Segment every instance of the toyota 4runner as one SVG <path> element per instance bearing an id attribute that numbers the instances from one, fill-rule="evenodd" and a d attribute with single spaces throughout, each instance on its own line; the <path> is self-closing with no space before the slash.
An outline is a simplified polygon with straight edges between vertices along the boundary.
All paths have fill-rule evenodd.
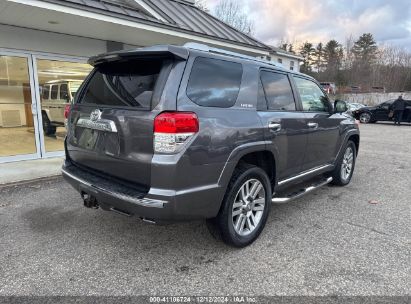
<path id="1" fill-rule="evenodd" d="M 272 63 L 243 55 L 192 43 L 183 46 L 157 46 L 105 54 L 89 59 L 94 69 L 82 85 L 69 115 L 68 132 L 65 143 L 66 158 L 62 171 L 64 177 L 81 195 L 86 207 L 103 209 L 129 216 L 135 215 L 147 222 L 156 223 L 205 218 L 211 233 L 230 245 L 242 247 L 252 243 L 259 235 L 265 225 L 272 203 L 285 203 L 325 184 L 347 185 L 352 177 L 359 145 L 359 129 L 354 119 L 343 113 L 348 109 L 343 101 L 337 101 L 332 105 L 318 82 L 309 76 L 284 69 Z"/>

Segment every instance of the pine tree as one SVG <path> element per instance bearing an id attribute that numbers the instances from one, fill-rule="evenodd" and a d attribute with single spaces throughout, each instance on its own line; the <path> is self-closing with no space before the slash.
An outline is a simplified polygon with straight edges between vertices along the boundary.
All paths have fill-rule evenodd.
<path id="1" fill-rule="evenodd" d="M 325 64 L 325 59 L 324 48 L 323 43 L 320 42 L 317 46 L 315 50 L 315 55 L 314 53 L 315 59 L 315 65 L 318 73 L 322 71 Z"/>
<path id="2" fill-rule="evenodd" d="M 352 51 L 355 57 L 355 60 L 363 65 L 369 66 L 374 63 L 375 60 L 377 55 L 378 48 L 373 36 L 371 33 L 366 33 L 362 35 L 361 35 L 357 41 L 354 44 Z"/>
<path id="3" fill-rule="evenodd" d="M 308 73 L 312 71 L 312 66 L 311 66 L 313 59 L 314 54 L 315 56 L 315 48 L 314 48 L 312 43 L 308 42 L 305 42 L 300 49 L 300 55 L 304 58 L 303 60 L 303 64 L 301 67 L 301 71 L 304 73 Z"/>

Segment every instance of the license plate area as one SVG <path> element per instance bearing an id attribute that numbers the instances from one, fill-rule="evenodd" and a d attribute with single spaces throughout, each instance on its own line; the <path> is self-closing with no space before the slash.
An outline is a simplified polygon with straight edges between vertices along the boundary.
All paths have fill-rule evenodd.
<path id="1" fill-rule="evenodd" d="M 92 151 L 111 156 L 119 156 L 120 152 L 120 145 L 118 133 L 108 132 L 76 126 L 73 139 L 73 144 L 80 148 L 85 150 Z"/>

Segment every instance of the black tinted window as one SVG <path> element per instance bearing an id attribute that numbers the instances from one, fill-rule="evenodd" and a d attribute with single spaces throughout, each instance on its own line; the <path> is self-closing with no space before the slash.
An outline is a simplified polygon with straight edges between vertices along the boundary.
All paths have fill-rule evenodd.
<path id="1" fill-rule="evenodd" d="M 43 99 L 49 99 L 50 87 L 51 86 L 45 85 L 43 88 L 43 95 L 42 93 Z"/>
<path id="2" fill-rule="evenodd" d="M 67 100 L 68 100 L 68 85 L 66 84 L 61 84 L 60 87 L 60 99 Z"/>
<path id="3" fill-rule="evenodd" d="M 58 85 L 52 85 L 51 88 L 51 99 L 57 99 L 58 93 Z"/>
<path id="4" fill-rule="evenodd" d="M 205 58 L 196 58 L 195 62 L 194 62 L 187 88 L 187 95 L 192 101 L 201 106 L 214 107 L 223 107 L 227 108 L 233 106 L 235 103 L 240 89 L 242 74 L 242 65 L 237 63 L 220 60 Z"/>
<path id="5" fill-rule="evenodd" d="M 150 110 L 154 92 L 157 88 L 156 86 L 158 79 L 162 79 L 161 82 L 165 82 L 166 78 L 163 74 L 169 73 L 171 66 L 171 60 L 149 59 L 142 59 L 119 63 L 117 62 L 103 64 L 96 69 L 86 88 L 85 92 L 80 101 L 82 103 L 103 105 L 116 106 L 130 106 L 140 108 L 146 110 Z"/>
<path id="6" fill-rule="evenodd" d="M 267 103 L 268 110 L 272 110 L 295 111 L 296 107 L 290 83 L 287 75 L 273 72 L 261 71 L 261 79 L 263 86 Z"/>

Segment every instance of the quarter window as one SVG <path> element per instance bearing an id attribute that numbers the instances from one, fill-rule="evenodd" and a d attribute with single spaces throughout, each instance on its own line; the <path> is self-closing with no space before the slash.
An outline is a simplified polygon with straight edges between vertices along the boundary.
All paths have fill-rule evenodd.
<path id="1" fill-rule="evenodd" d="M 236 103 L 240 88 L 243 69 L 241 64 L 222 60 L 212 59 L 199 57 L 195 59 L 190 76 L 187 88 L 187 96 L 195 103 L 201 106 L 208 107 L 217 107 L 226 108 L 231 107 Z"/>
<path id="2" fill-rule="evenodd" d="M 309 80 L 297 77 L 294 77 L 295 83 L 301 99 L 304 111 L 317 112 L 328 112 L 329 110 L 330 104 L 326 96 L 316 83 Z"/>
<path id="3" fill-rule="evenodd" d="M 294 98 L 289 80 L 287 75 L 285 74 L 271 72 L 265 71 L 261 71 L 261 79 L 267 103 L 268 110 L 296 111 L 296 107 Z"/>

